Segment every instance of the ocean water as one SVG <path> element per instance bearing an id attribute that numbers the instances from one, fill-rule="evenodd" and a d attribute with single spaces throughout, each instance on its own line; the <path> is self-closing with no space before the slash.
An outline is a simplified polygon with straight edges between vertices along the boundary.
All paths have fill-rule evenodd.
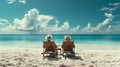
<path id="1" fill-rule="evenodd" d="M 103 45 L 112 46 L 110 45 L 115 46 L 120 46 L 120 34 L 113 34 L 115 35 L 111 34 L 72 34 L 70 35 L 72 39 L 76 45 Z M 0 45 L 5 46 L 19 46 L 23 45 L 21 46 L 28 45 L 26 46 L 33 45 L 42 45 L 42 43 L 45 39 L 45 36 L 47 35 L 43 34 L 0 34 Z M 64 35 L 66 34 L 53 34 L 52 41 L 54 41 L 57 45 L 61 45 L 64 40 Z"/>

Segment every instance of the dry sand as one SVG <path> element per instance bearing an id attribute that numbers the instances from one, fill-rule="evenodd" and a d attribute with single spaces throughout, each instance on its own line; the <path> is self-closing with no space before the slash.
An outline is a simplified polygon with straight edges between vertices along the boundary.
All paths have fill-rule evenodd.
<path id="1" fill-rule="evenodd" d="M 36 46 L 22 47 L 24 46 L 20 47 L 17 47 L 13 46 L 15 47 L 5 46 L 1 46 L 0 49 L 0 67 L 120 67 L 120 49 L 119 47 L 115 47 L 99 46 L 77 46 L 76 49 L 76 57 L 67 57 L 66 59 L 60 55 L 56 58 L 52 58 L 46 57 L 44 58 L 41 53 L 42 53 L 43 50 L 41 46 Z"/>

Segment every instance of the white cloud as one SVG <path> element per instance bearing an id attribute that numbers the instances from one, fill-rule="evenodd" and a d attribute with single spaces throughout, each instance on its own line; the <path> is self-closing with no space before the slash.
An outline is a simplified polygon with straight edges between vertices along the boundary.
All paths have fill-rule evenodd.
<path id="1" fill-rule="evenodd" d="M 114 17 L 111 13 L 105 13 L 106 18 L 107 17 L 104 21 L 103 19 L 103 22 L 102 22 L 97 25 L 95 26 L 97 27 L 93 27 L 92 28 L 91 23 L 87 23 L 89 24 L 84 28 L 83 27 L 82 32 L 91 32 L 100 31 L 102 27 L 103 27 L 110 23 Z"/>
<path id="2" fill-rule="evenodd" d="M 11 25 L 7 19 L 0 19 L 0 29 L 2 29 L 6 27 Z"/>
<path id="3" fill-rule="evenodd" d="M 102 11 L 106 11 L 111 13 L 116 10 L 116 9 L 120 7 L 120 3 L 118 2 L 116 3 L 110 3 L 107 5 L 112 5 L 114 7 L 105 7 L 101 8 Z"/>
<path id="4" fill-rule="evenodd" d="M 60 21 L 56 20 L 55 19 L 55 24 L 51 25 L 50 24 L 47 28 L 48 32 L 59 33 L 79 33 L 80 31 L 80 25 L 79 25 L 75 27 L 71 28 L 69 22 L 68 21 L 64 22 L 63 23 L 61 26 L 59 25 Z"/>
<path id="5" fill-rule="evenodd" d="M 5 0 L 9 3 L 7 4 L 11 4 L 15 2 L 17 0 Z"/>
<path id="6" fill-rule="evenodd" d="M 28 32 L 35 31 L 39 31 L 44 32 L 44 29 L 45 31 L 47 27 L 49 22 L 51 22 L 49 21 L 55 18 L 52 16 L 46 15 L 42 15 L 38 13 L 40 12 L 36 9 L 32 9 L 30 10 L 26 13 L 22 19 L 15 18 L 13 22 L 14 23 L 10 23 L 8 20 L 4 19 L 0 19 L 0 30 L 2 30 L 2 32 L 8 32 L 9 33 L 14 31 L 14 33 L 21 32 L 19 31 L 23 32 L 22 31 L 26 32 L 30 31 Z"/>
<path id="7" fill-rule="evenodd" d="M 120 21 L 114 21 L 116 22 L 112 22 L 111 29 L 110 28 L 110 33 L 116 33 L 120 34 Z"/>
<path id="8" fill-rule="evenodd" d="M 93 29 L 95 28 L 91 27 L 91 23 L 88 23 L 86 27 L 82 29 L 82 32 L 93 32 L 95 30 Z"/>
<path id="9" fill-rule="evenodd" d="M 59 31 L 59 23 L 61 23 L 57 20 L 55 20 L 55 24 L 53 25 L 49 25 L 49 27 L 47 27 L 47 30 L 51 32 L 54 32 Z"/>
<path id="10" fill-rule="evenodd" d="M 34 8 L 30 10 L 29 9 L 28 14 L 27 12 L 24 16 L 24 19 L 23 17 L 20 21 L 20 19 L 16 18 L 13 23 L 15 24 L 13 25 L 17 28 L 15 29 L 22 30 L 27 30 L 36 31 L 41 29 L 45 29 L 47 26 L 50 20 L 51 22 L 51 20 L 55 18 L 52 16 L 46 15 L 42 15 L 38 13 L 40 12 L 36 9 Z"/>
<path id="11" fill-rule="evenodd" d="M 10 22 L 6 19 L 0 19 L 0 22 L 8 22 L 6 23 Z"/>
<path id="12" fill-rule="evenodd" d="M 113 15 L 110 13 L 105 13 L 105 16 L 109 18 L 113 18 Z"/>
<path id="13" fill-rule="evenodd" d="M 118 6 L 120 5 L 120 2 L 115 2 L 117 3 L 109 3 L 109 5 Z"/>
<path id="14" fill-rule="evenodd" d="M 119 7 L 108 8 L 109 7 L 104 7 L 100 9 L 103 11 L 111 12 L 117 9 Z"/>
<path id="15" fill-rule="evenodd" d="M 101 31 L 102 33 L 103 31 L 106 32 L 110 31 L 111 27 L 111 25 L 109 25 L 109 26 L 106 30 L 102 30 L 102 31 L 101 30 L 104 26 L 105 28 L 107 24 L 108 25 L 115 17 L 116 16 L 113 16 L 112 12 L 119 8 L 120 4 L 120 3 L 109 3 L 109 7 L 110 5 L 114 6 L 112 8 L 108 7 L 104 7 L 100 10 L 102 10 L 106 11 L 104 15 L 107 17 L 105 18 L 107 19 L 103 20 L 104 21 L 100 23 L 94 27 L 91 27 L 91 24 L 89 22 L 88 24 L 84 29 L 83 27 L 82 32 L 100 32 Z"/>
<path id="16" fill-rule="evenodd" d="M 96 26 L 96 30 L 98 30 L 104 26 L 110 23 L 110 20 L 111 22 L 114 17 L 111 13 L 105 13 L 105 15 L 107 18 L 101 23 L 100 23 Z"/>
<path id="17" fill-rule="evenodd" d="M 40 25 L 42 28 L 46 28 L 47 27 L 50 20 L 54 19 L 54 17 L 53 16 L 43 15 L 39 15 L 37 18 L 37 20 L 38 24 L 36 25 Z M 39 24 L 39 22 L 40 22 L 40 23 Z"/>
<path id="18" fill-rule="evenodd" d="M 79 25 L 75 27 L 70 31 L 75 32 L 79 32 L 80 31 L 79 28 L 80 30 L 80 25 Z"/>
<path id="19" fill-rule="evenodd" d="M 4 34 L 9 32 L 9 34 L 13 34 L 11 33 L 16 31 L 15 29 L 10 22 L 6 19 L 0 19 L 0 34 Z M 18 32 L 16 32 L 16 33 L 17 33 Z"/>
<path id="20" fill-rule="evenodd" d="M 59 29 L 59 31 L 68 30 L 70 26 L 68 21 L 64 22 L 63 24 Z"/>
<path id="21" fill-rule="evenodd" d="M 29 33 L 34 33 L 32 34 L 37 33 L 51 33 L 49 32 L 54 33 L 65 33 L 76 32 L 78 31 L 80 27 L 79 25 L 75 27 L 71 28 L 70 29 L 70 25 L 68 21 L 63 22 L 63 24 L 61 23 L 56 19 L 52 16 L 48 15 L 44 15 L 40 14 L 38 10 L 34 8 L 32 9 L 31 9 L 26 13 L 22 19 L 16 18 L 14 19 L 13 23 L 10 23 L 8 20 L 4 19 L 0 19 L 0 28 L 1 32 L 0 33 L 24 33 L 28 32 Z M 54 20 L 55 20 L 55 21 L 54 25 L 52 22 L 49 21 Z"/>
<path id="22" fill-rule="evenodd" d="M 49 27 L 47 27 L 47 30 L 51 32 L 60 32 L 67 31 L 69 29 L 70 25 L 68 21 L 64 22 L 60 27 L 59 24 L 60 22 L 57 20 L 55 20 L 55 24 L 53 25 L 49 25 Z"/>
<path id="23" fill-rule="evenodd" d="M 110 24 L 106 30 L 106 32 L 110 32 L 112 26 Z"/>
<path id="24" fill-rule="evenodd" d="M 19 2 L 25 4 L 26 2 L 26 0 L 19 0 Z"/>
<path id="25" fill-rule="evenodd" d="M 26 3 L 26 0 L 6 0 L 8 4 L 12 4 L 16 2 L 18 2 L 24 4 Z"/>

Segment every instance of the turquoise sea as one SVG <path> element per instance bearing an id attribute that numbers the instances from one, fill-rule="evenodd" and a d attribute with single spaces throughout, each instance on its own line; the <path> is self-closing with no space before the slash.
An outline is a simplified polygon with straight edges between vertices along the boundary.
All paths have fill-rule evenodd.
<path id="1" fill-rule="evenodd" d="M 120 46 L 120 34 L 113 34 L 115 35 L 111 34 L 70 34 L 70 37 L 71 35 L 73 41 L 74 41 L 76 45 L 103 45 L 112 46 L 110 45 L 115 46 Z M 26 46 L 33 45 L 42 45 L 42 41 L 46 40 L 45 39 L 46 34 L 0 34 L 0 45 L 8 46 L 12 46 L 17 45 L 15 46 L 19 46 L 23 45 L 21 46 L 28 45 Z M 62 43 L 63 40 L 64 42 L 64 35 L 66 34 L 53 34 L 52 37 L 52 41 L 56 41 L 54 42 L 58 45 L 61 45 Z"/>

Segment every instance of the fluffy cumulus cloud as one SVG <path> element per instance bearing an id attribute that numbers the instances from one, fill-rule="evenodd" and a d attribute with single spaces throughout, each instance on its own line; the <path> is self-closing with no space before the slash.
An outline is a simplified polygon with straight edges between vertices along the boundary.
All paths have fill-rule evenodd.
<path id="1" fill-rule="evenodd" d="M 118 3 L 109 3 L 109 5 L 111 5 L 119 7 L 120 6 L 120 2 L 116 2 Z"/>
<path id="2" fill-rule="evenodd" d="M 82 32 L 94 32 L 92 33 L 97 32 L 110 32 L 112 28 L 112 24 L 111 26 L 110 23 L 115 17 L 116 16 L 113 16 L 112 12 L 118 9 L 120 5 L 120 3 L 110 3 L 107 5 L 112 6 L 114 6 L 112 8 L 106 7 L 104 7 L 100 10 L 105 11 L 105 14 L 104 14 L 106 18 L 100 23 L 97 25 L 93 27 L 92 25 L 91 27 L 91 23 L 88 23 L 88 25 L 82 29 Z M 103 28 L 106 27 L 106 29 L 105 29 L 101 31 L 102 27 Z M 109 27 L 107 27 L 107 26 L 108 26 Z"/>
<path id="3" fill-rule="evenodd" d="M 93 32 L 94 28 L 91 27 L 91 23 L 88 23 L 86 27 L 82 29 L 82 32 Z"/>
<path id="4" fill-rule="evenodd" d="M 112 25 L 110 25 L 110 22 L 117 16 L 113 16 L 113 11 L 117 10 L 120 6 L 120 3 L 119 2 L 115 3 L 109 3 L 108 5 L 113 7 L 104 7 L 100 10 L 105 11 L 106 11 L 105 16 L 107 17 L 102 23 L 98 24 L 97 29 L 101 28 L 106 25 L 108 25 L 108 27 L 107 27 L 105 32 L 111 32 L 115 29 L 112 29 Z"/>
<path id="5" fill-rule="evenodd" d="M 108 5 L 113 7 L 104 7 L 100 10 L 105 11 L 104 15 L 106 18 L 101 22 L 94 26 L 93 27 L 91 23 L 88 23 L 85 27 L 81 29 L 80 26 L 81 25 L 74 26 L 76 27 L 71 27 L 71 25 L 68 21 L 62 22 L 61 22 L 54 17 L 55 16 L 48 15 L 44 15 L 39 12 L 39 10 L 35 9 L 36 8 L 31 9 L 24 15 L 22 19 L 16 18 L 15 18 L 13 22 L 10 23 L 7 19 L 0 19 L 0 31 L 7 31 L 8 33 L 12 31 L 12 32 L 17 33 L 25 32 L 32 33 L 38 33 L 36 34 L 43 33 L 87 33 L 85 32 L 90 33 L 94 33 L 98 32 L 97 33 L 101 32 L 108 33 L 119 31 L 120 31 L 120 22 L 116 22 L 118 23 L 113 25 L 111 24 L 112 22 L 112 20 L 115 20 L 113 19 L 117 17 L 113 15 L 113 11 L 117 10 L 120 6 L 120 3 L 109 3 Z M 26 1 L 27 0 L 7 0 L 9 4 L 11 4 L 17 1 L 21 3 L 24 3 L 25 5 Z"/>
<path id="6" fill-rule="evenodd" d="M 6 19 L 0 19 L 0 27 L 1 29 L 6 27 L 9 26 L 10 26 L 10 24 L 8 20 Z"/>
<path id="7" fill-rule="evenodd" d="M 109 32 L 114 33 L 118 33 L 119 35 L 120 31 L 120 21 L 116 21 L 115 23 L 114 21 L 110 27 L 109 26 L 108 27 L 106 30 L 107 31 L 108 28 L 108 33 Z M 109 29 L 109 27 L 110 28 L 110 32 Z"/>
<path id="8" fill-rule="evenodd" d="M 62 33 L 66 32 L 66 33 L 70 32 L 72 31 L 71 30 L 75 32 L 78 31 L 79 27 L 79 25 L 76 27 L 70 29 L 70 25 L 68 21 L 63 22 L 63 24 L 61 25 L 59 24 L 60 22 L 52 16 L 48 15 L 44 15 L 40 14 L 38 10 L 34 8 L 34 9 L 29 10 L 28 13 L 26 13 L 22 19 L 20 19 L 16 18 L 13 23 L 15 29 L 17 30 L 26 31 L 33 32 L 46 33 L 50 33 L 48 32 L 55 33 L 60 33 L 58 32 Z M 49 21 L 54 20 L 55 20 L 55 23 L 54 24 L 50 24 L 53 23 Z M 68 31 L 69 29 L 70 31 Z"/>
<path id="9" fill-rule="evenodd" d="M 10 32 L 14 30 L 15 31 L 11 23 L 6 19 L 0 19 L 0 33 L 4 34 Z"/>
<path id="10" fill-rule="evenodd" d="M 16 2 L 18 2 L 24 4 L 26 3 L 26 0 L 6 0 L 8 4 L 12 4 Z"/>
<path id="11" fill-rule="evenodd" d="M 119 9 L 120 3 L 118 2 L 116 3 L 110 3 L 107 5 L 112 6 L 114 7 L 104 7 L 100 9 L 103 11 L 112 12 L 116 10 L 118 7 Z"/>
<path id="12" fill-rule="evenodd" d="M 55 20 L 55 24 L 51 25 L 50 24 L 47 28 L 48 32 L 56 32 L 54 33 L 59 32 L 64 32 L 65 30 L 65 33 L 68 29 L 69 31 L 70 25 L 68 21 L 64 22 L 63 23 L 60 27 L 59 23 L 61 23 L 57 20 Z"/>
<path id="13" fill-rule="evenodd" d="M 79 25 L 75 27 L 70 31 L 75 32 L 79 32 L 80 30 L 80 25 Z"/>
<path id="14" fill-rule="evenodd" d="M 59 29 L 59 31 L 66 30 L 68 30 L 70 25 L 69 26 L 69 22 L 67 21 L 63 23 L 63 24 Z"/>
<path id="15" fill-rule="evenodd" d="M 91 26 L 91 23 L 87 23 L 89 24 L 83 29 L 82 28 L 82 32 L 97 32 L 95 31 L 99 32 L 101 29 L 102 28 L 109 24 L 113 19 L 115 17 L 110 13 L 105 13 L 106 18 L 107 19 L 103 20 L 104 21 L 100 23 L 94 27 Z"/>
<path id="16" fill-rule="evenodd" d="M 47 27 L 48 29 L 47 28 L 48 32 L 55 32 L 59 30 L 59 23 L 61 23 L 57 20 L 55 20 L 55 24 L 51 25 L 48 26 L 50 27 Z"/>
<path id="17" fill-rule="evenodd" d="M 19 0 L 18 2 L 25 4 L 26 2 L 26 0 Z"/>
<path id="18" fill-rule="evenodd" d="M 110 32 L 112 26 L 110 25 L 109 25 L 106 30 L 106 32 Z"/>
<path id="19" fill-rule="evenodd" d="M 17 0 L 5 0 L 9 3 L 7 4 L 11 4 L 15 2 Z"/>
<path id="20" fill-rule="evenodd" d="M 48 25 L 49 21 L 50 21 L 55 18 L 53 16 L 45 15 L 40 15 L 38 10 L 34 8 L 30 10 L 29 9 L 28 13 L 26 13 L 22 19 L 20 19 L 16 18 L 13 23 L 15 28 L 18 30 L 22 30 L 35 31 L 42 30 L 46 29 L 46 28 Z"/>
<path id="21" fill-rule="evenodd" d="M 70 25 L 68 21 L 66 21 L 62 23 L 56 19 L 55 18 L 54 16 L 40 14 L 40 13 L 37 9 L 33 8 L 34 9 L 31 9 L 26 13 L 22 19 L 16 18 L 14 19 L 13 23 L 10 23 L 8 20 L 4 19 L 0 19 L 0 30 L 8 31 L 11 30 L 9 31 L 14 31 L 15 33 L 17 32 L 21 32 L 36 33 L 50 33 L 48 32 L 55 33 L 66 33 L 64 32 L 69 33 L 70 31 L 74 31 L 75 32 L 79 30 L 79 25 L 76 27 L 70 28 Z M 51 22 L 52 20 L 54 21 L 55 19 L 55 23 Z"/>
<path id="22" fill-rule="evenodd" d="M 101 23 L 100 23 L 96 26 L 96 30 L 98 30 L 106 25 L 110 23 L 110 20 L 111 22 L 114 17 L 111 13 L 105 13 L 105 15 L 107 18 Z"/>
<path id="23" fill-rule="evenodd" d="M 118 7 L 111 8 L 105 7 L 101 8 L 102 12 L 103 11 L 111 12 L 117 9 Z"/>

